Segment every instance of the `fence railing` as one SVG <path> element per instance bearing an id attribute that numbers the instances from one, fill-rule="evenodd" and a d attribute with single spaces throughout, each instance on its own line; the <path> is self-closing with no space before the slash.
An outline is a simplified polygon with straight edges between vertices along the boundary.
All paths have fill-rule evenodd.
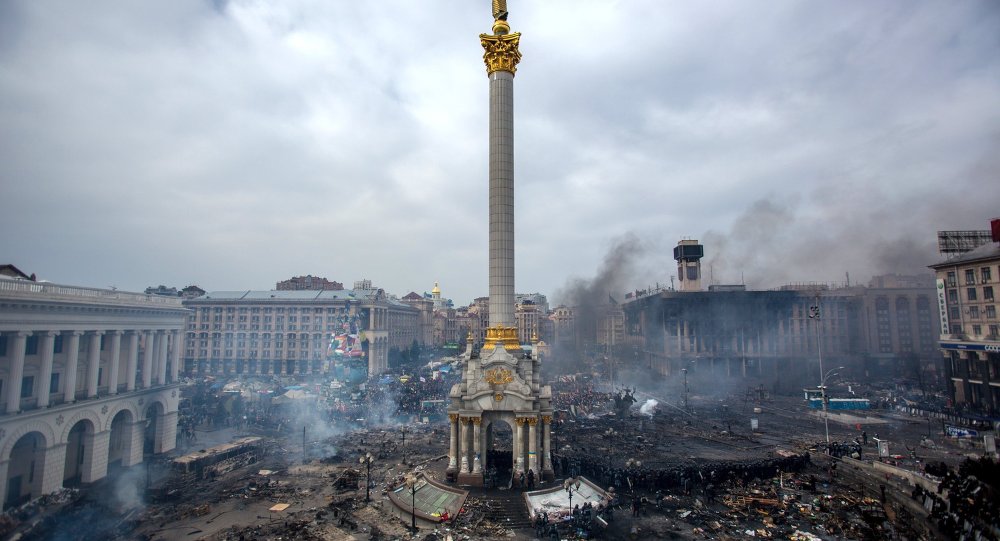
<path id="1" fill-rule="evenodd" d="M 0 279 L 0 296 L 21 297 L 38 297 L 42 296 L 71 301 L 88 301 L 103 302 L 115 304 L 132 304 L 155 305 L 167 307 L 182 307 L 181 298 L 149 294 L 136 293 L 113 290 L 62 285 L 44 282 L 35 282 L 24 280 L 8 280 Z"/>

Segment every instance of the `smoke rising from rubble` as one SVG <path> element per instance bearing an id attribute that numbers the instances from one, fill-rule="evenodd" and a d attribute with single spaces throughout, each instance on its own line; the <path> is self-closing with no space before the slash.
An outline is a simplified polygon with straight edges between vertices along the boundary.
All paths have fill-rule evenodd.
<path id="1" fill-rule="evenodd" d="M 652 417 L 655 411 L 658 404 L 658 401 L 654 399 L 647 399 L 645 403 L 639 408 L 640 414 L 646 415 Z"/>
<path id="2" fill-rule="evenodd" d="M 630 232 L 613 241 L 594 277 L 589 279 L 578 277 L 568 279 L 566 285 L 555 294 L 557 302 L 573 308 L 576 327 L 581 336 L 594 336 L 601 309 L 608 306 L 611 301 L 623 302 L 622 292 L 626 290 L 634 279 L 634 273 L 637 261 L 644 252 L 644 245 L 635 234 Z"/>

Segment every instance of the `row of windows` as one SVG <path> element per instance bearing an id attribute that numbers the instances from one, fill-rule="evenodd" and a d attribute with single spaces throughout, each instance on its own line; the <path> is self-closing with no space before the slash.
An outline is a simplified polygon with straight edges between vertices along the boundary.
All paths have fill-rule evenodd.
<path id="1" fill-rule="evenodd" d="M 197 310 L 202 314 L 207 314 L 211 312 L 218 314 L 224 313 L 231 314 L 238 312 L 241 313 L 261 313 L 286 313 L 286 307 L 239 307 L 238 309 L 234 307 L 227 307 L 224 311 L 222 307 L 202 307 Z M 339 308 L 333 307 L 301 307 L 287 307 L 287 313 L 310 313 L 321 314 L 325 312 L 329 314 L 343 313 L 348 309 L 344 307 Z"/>
<path id="2" fill-rule="evenodd" d="M 979 275 L 977 281 L 976 269 L 964 269 L 964 285 L 986 284 L 992 282 L 992 267 L 987 266 L 979 268 Z M 946 277 L 948 287 L 956 287 L 958 284 L 956 271 L 948 271 Z"/>

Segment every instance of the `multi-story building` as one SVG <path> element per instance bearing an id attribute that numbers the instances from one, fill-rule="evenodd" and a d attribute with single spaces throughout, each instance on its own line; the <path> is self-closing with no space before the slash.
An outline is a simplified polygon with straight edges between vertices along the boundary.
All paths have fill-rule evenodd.
<path id="1" fill-rule="evenodd" d="M 410 292 L 401 299 L 402 302 L 418 310 L 418 318 L 417 341 L 421 346 L 440 345 L 444 344 L 436 344 L 435 339 L 435 313 L 433 300 L 415 292 Z"/>
<path id="2" fill-rule="evenodd" d="M 875 278 L 869 287 L 834 287 L 814 284 L 785 287 L 769 291 L 748 291 L 741 286 L 688 292 L 664 290 L 632 297 L 625 305 L 627 335 L 642 337 L 639 344 L 649 366 L 666 375 L 693 366 L 720 376 L 777 378 L 804 383 L 817 383 L 821 377 L 818 364 L 821 355 L 827 368 L 847 366 L 858 375 L 873 375 L 876 371 L 903 376 L 909 376 L 910 367 L 902 365 L 911 357 L 933 359 L 932 323 L 928 310 L 934 293 L 926 279 L 896 276 Z"/>
<path id="3" fill-rule="evenodd" d="M 327 290 L 210 292 L 201 297 L 185 300 L 183 304 L 192 310 L 187 326 L 187 341 L 184 357 L 184 372 L 202 375 L 322 375 L 327 373 L 332 350 L 331 343 L 337 336 L 345 336 L 351 353 L 367 358 L 369 374 L 377 374 L 387 369 L 389 348 L 407 349 L 419 337 L 420 313 L 418 309 L 387 296 L 383 290 L 371 287 L 371 281 L 359 281 L 354 290 Z"/>
<path id="4" fill-rule="evenodd" d="M 534 304 L 531 300 L 525 299 L 524 302 L 515 305 L 515 322 L 518 329 L 518 337 L 521 344 L 528 344 L 532 343 L 533 338 L 537 340 L 540 335 L 540 320 L 544 318 L 545 314 L 538 305 Z"/>
<path id="5" fill-rule="evenodd" d="M 331 281 L 322 277 L 315 277 L 311 275 L 293 277 L 287 280 L 277 282 L 276 286 L 276 290 L 282 291 L 291 290 L 343 290 L 344 286 L 341 282 Z"/>
<path id="6" fill-rule="evenodd" d="M 938 331 L 940 336 L 939 346 L 945 358 L 945 372 L 948 382 L 948 392 L 955 404 L 994 414 L 1000 411 L 1000 320 L 997 316 L 996 290 L 1000 288 L 1000 218 L 992 221 L 991 242 L 942 262 L 930 266 L 936 273 Z"/>
<path id="7" fill-rule="evenodd" d="M 30 280 L 2 278 L 0 282 L 0 477 L 4 482 L 0 500 L 5 508 L 78 483 L 89 483 L 105 477 L 110 468 L 135 466 L 143 461 L 144 450 L 157 454 L 174 449 L 176 437 L 180 353 L 186 314 L 180 298 L 34 282 Z"/>
<path id="8" fill-rule="evenodd" d="M 571 308 L 564 305 L 557 306 L 549 315 L 548 318 L 551 322 L 552 334 L 550 339 L 553 345 L 558 346 L 572 346 L 576 345 L 577 341 L 574 312 Z"/>

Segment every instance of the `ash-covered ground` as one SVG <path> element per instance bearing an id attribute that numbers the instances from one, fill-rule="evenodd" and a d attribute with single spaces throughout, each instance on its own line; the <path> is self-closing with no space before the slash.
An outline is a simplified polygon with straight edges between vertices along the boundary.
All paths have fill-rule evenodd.
<path id="1" fill-rule="evenodd" d="M 172 457 L 251 434 L 262 438 L 258 453 L 209 474 L 182 475 L 171 470 L 169 457 L 113 474 L 96 485 L 51 496 L 6 516 L 7 538 L 47 540 L 80 539 L 205 540 L 294 539 L 743 539 L 754 537 L 781 539 L 954 539 L 961 527 L 934 499 L 947 501 L 949 491 L 920 493 L 906 477 L 914 474 L 929 482 L 943 481 L 953 494 L 969 492 L 964 511 L 982 516 L 978 527 L 988 535 L 998 521 L 975 503 L 996 490 L 991 484 L 958 487 L 969 476 L 944 478 L 946 468 L 956 473 L 963 460 L 981 455 L 981 449 L 941 438 L 939 425 L 889 409 L 831 415 L 828 424 L 833 456 L 827 453 L 825 424 L 820 413 L 807 407 L 801 396 L 773 396 L 761 390 L 710 397 L 692 393 L 682 398 L 579 381 L 554 382 L 559 410 L 552 434 L 557 487 L 567 478 L 581 474 L 616 495 L 609 508 L 587 510 L 544 524 L 530 521 L 517 488 L 472 489 L 462 513 L 432 529 L 409 532 L 409 521 L 398 517 L 386 495 L 414 470 L 444 482 L 448 442 L 448 419 L 437 412 L 408 411 L 398 405 L 434 400 L 445 386 L 423 383 L 415 390 L 391 389 L 396 408 L 348 410 L 338 417 L 314 410 L 304 417 L 242 405 L 236 412 L 216 404 L 191 410 Z M 890 456 L 878 459 L 875 438 L 889 441 Z M 358 458 L 369 453 L 373 456 L 370 473 Z M 498 439 L 496 453 L 509 452 L 509 442 Z"/>

